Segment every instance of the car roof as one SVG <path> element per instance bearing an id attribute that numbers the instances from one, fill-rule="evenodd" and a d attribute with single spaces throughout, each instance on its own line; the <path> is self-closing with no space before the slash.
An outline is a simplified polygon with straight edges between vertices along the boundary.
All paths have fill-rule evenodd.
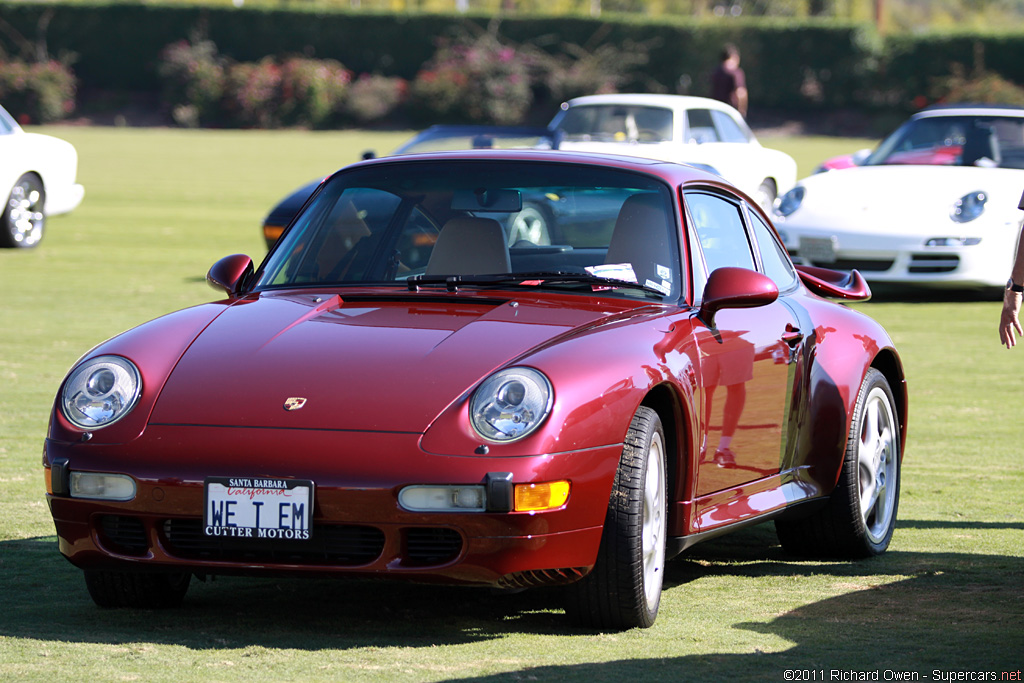
<path id="1" fill-rule="evenodd" d="M 553 131 L 547 127 L 500 125 L 456 124 L 435 124 L 420 132 L 392 151 L 390 155 L 417 153 L 416 148 L 428 143 L 443 140 L 466 138 L 471 139 L 471 145 L 466 148 L 488 148 L 492 145 L 482 146 L 476 145 L 476 139 L 493 140 L 536 138 L 540 141 L 547 141 L 551 146 L 555 144 Z"/>
<path id="2" fill-rule="evenodd" d="M 719 185 L 730 185 L 719 176 L 683 163 L 632 156 L 623 156 L 603 153 L 571 152 L 551 150 L 501 149 L 476 149 L 417 153 L 366 160 L 347 167 L 351 168 L 382 164 L 404 164 L 428 162 L 475 161 L 524 162 L 547 164 L 574 164 L 616 169 L 657 176 L 673 184 L 704 181 Z"/>
<path id="3" fill-rule="evenodd" d="M 734 111 L 732 107 L 722 102 L 709 98 L 694 96 L 642 93 L 637 94 L 620 93 L 616 94 L 592 95 L 574 98 L 568 101 L 565 106 L 571 107 L 585 105 L 617 104 L 624 105 L 624 104 L 670 108 L 676 110 L 700 108 L 708 108 L 729 111 Z"/>
<path id="4" fill-rule="evenodd" d="M 932 105 L 914 114 L 912 118 L 922 118 L 938 116 L 961 115 L 992 115 L 1024 117 L 1024 107 L 1014 105 L 991 103 L 947 103 Z"/>

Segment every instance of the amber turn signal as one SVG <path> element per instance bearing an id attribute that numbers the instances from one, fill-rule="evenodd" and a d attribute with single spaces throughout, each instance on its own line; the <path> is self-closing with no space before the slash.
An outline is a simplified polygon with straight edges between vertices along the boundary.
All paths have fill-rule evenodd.
<path id="1" fill-rule="evenodd" d="M 521 484 L 515 485 L 515 510 L 520 512 L 527 511 L 537 511 L 553 509 L 563 506 L 568 500 L 571 484 L 566 480 L 552 482 Z"/>
<path id="2" fill-rule="evenodd" d="M 264 239 L 269 242 L 275 241 L 280 237 L 284 230 L 285 225 L 277 225 L 266 223 L 263 227 Z"/>

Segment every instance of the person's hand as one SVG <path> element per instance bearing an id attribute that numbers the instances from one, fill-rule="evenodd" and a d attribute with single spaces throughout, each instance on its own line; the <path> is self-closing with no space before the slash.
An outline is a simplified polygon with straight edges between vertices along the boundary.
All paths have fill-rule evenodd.
<path id="1" fill-rule="evenodd" d="M 1016 345 L 1015 330 L 1017 335 L 1024 335 L 1019 317 L 1022 300 L 1022 294 L 1008 289 L 1004 293 L 1004 297 L 1000 320 L 999 332 L 1001 342 L 1008 350 Z"/>

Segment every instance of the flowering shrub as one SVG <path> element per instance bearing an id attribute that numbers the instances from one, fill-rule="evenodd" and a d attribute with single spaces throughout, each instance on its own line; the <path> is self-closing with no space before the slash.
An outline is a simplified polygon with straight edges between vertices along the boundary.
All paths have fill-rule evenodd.
<path id="1" fill-rule="evenodd" d="M 23 123 L 46 123 L 63 119 L 75 110 L 76 78 L 68 67 L 54 60 L 42 62 L 28 63 L 21 61 L 0 61 L 0 100 L 12 115 Z"/>
<path id="2" fill-rule="evenodd" d="M 397 77 L 387 77 L 379 75 L 363 74 L 350 85 L 344 108 L 348 117 L 360 124 L 373 122 L 385 119 L 392 115 L 404 101 L 407 95 L 408 85 L 405 80 Z"/>
<path id="3" fill-rule="evenodd" d="M 193 127 L 216 120 L 221 113 L 221 100 L 225 90 L 226 68 L 223 59 L 218 56 L 215 44 L 207 39 L 193 42 L 182 40 L 165 47 L 160 56 L 158 72 L 163 82 L 163 100 L 170 110 L 173 118 L 180 126 Z"/>
<path id="4" fill-rule="evenodd" d="M 412 84 L 411 93 L 411 108 L 418 118 L 427 119 L 434 118 L 439 120 L 456 121 L 467 121 L 469 116 L 463 116 L 460 108 L 468 80 L 458 69 L 439 66 L 434 68 L 426 67 L 417 74 Z"/>
<path id="5" fill-rule="evenodd" d="M 340 114 L 351 73 L 336 61 L 292 57 L 281 62 L 269 56 L 257 62 L 233 63 L 218 55 L 216 45 L 207 39 L 174 42 L 162 51 L 158 72 L 163 80 L 163 98 L 175 121 L 182 126 L 195 126 L 219 121 L 227 125 L 266 128 L 294 125 L 317 127 L 330 123 Z"/>
<path id="6" fill-rule="evenodd" d="M 224 105 L 228 120 L 233 124 L 246 127 L 267 128 L 280 126 L 279 93 L 282 78 L 281 67 L 271 58 L 265 58 L 258 62 L 232 64 L 228 69 Z"/>
<path id="7" fill-rule="evenodd" d="M 337 115 L 342 106 L 351 78 L 351 73 L 339 62 L 332 60 L 316 60 L 294 57 L 284 61 L 280 71 L 280 112 L 282 124 L 321 127 L 331 122 Z"/>
<path id="8" fill-rule="evenodd" d="M 331 60 L 314 60 L 295 57 L 281 63 L 269 57 L 255 63 L 240 63 L 232 65 L 228 72 L 225 100 L 225 108 L 231 122 L 238 125 L 262 128 L 274 128 L 286 125 L 321 127 L 333 121 L 339 113 L 352 74 L 338 62 Z"/>
<path id="9" fill-rule="evenodd" d="M 539 64 L 532 51 L 521 50 L 502 44 L 492 30 L 476 38 L 461 37 L 449 45 L 442 45 L 431 59 L 417 75 L 412 87 L 412 103 L 423 113 L 436 120 L 479 123 L 512 124 L 522 122 L 532 103 L 533 74 Z"/>
<path id="10" fill-rule="evenodd" d="M 977 70 L 969 76 L 961 65 L 954 65 L 951 76 L 934 82 L 932 95 L 939 101 L 961 102 L 995 103 L 1024 106 L 1024 88 L 994 73 L 981 70 Z"/>
<path id="11" fill-rule="evenodd" d="M 509 46 L 499 39 L 495 26 L 475 37 L 465 33 L 441 45 L 410 84 L 400 78 L 365 74 L 353 82 L 351 72 L 337 61 L 291 57 L 281 60 L 269 56 L 258 62 L 231 63 L 218 55 L 216 46 L 208 40 L 181 41 L 165 47 L 158 70 L 164 81 L 164 99 L 178 125 L 190 126 L 221 122 L 225 125 L 264 128 L 287 126 L 325 127 L 343 120 L 363 124 L 391 117 L 402 107 L 407 107 L 415 119 L 432 123 L 441 121 L 492 124 L 518 124 L 526 120 L 537 92 L 545 104 L 548 96 L 557 102 L 583 94 L 614 92 L 634 81 L 638 68 L 649 61 L 644 45 L 604 46 L 591 50 L 571 45 L 563 46 L 560 55 L 549 55 L 533 48 Z"/>
<path id="12" fill-rule="evenodd" d="M 613 93 L 618 92 L 633 79 L 636 69 L 648 63 L 648 50 L 644 46 L 627 44 L 624 49 L 605 43 L 592 51 L 575 45 L 563 45 L 563 54 L 548 58 L 546 64 L 544 82 L 554 101 L 559 102 L 583 95 Z"/>

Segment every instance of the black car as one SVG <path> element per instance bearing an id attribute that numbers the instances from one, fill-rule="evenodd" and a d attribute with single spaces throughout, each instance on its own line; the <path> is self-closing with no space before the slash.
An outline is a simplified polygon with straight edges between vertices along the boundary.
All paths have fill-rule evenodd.
<path id="1" fill-rule="evenodd" d="M 393 151 L 390 156 L 438 151 L 494 148 L 501 149 L 527 148 L 532 149 L 557 149 L 557 141 L 554 131 L 544 128 L 507 126 L 436 125 L 421 132 Z M 536 198 L 524 202 L 523 210 L 509 222 L 510 245 L 522 240 L 538 244 L 551 244 L 551 224 L 554 212 L 545 208 L 546 198 Z M 276 205 L 264 219 L 263 232 L 268 248 L 274 245 L 292 219 L 318 187 L 323 178 L 309 183 L 296 190 Z M 369 151 L 363 154 L 363 159 L 376 157 L 375 152 Z M 360 210 L 373 210 L 362 206 Z"/>

